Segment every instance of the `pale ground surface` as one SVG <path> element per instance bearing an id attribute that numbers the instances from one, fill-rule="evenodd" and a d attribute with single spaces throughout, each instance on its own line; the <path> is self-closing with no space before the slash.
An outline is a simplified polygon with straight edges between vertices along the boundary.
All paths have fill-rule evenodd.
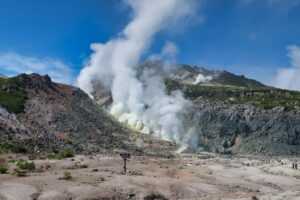
<path id="1" fill-rule="evenodd" d="M 127 166 L 130 173 L 125 175 L 121 174 L 123 161 L 118 157 L 113 157 L 101 155 L 89 156 L 77 156 L 73 159 L 57 160 L 34 160 L 38 170 L 43 166 L 43 170 L 29 173 L 26 177 L 20 177 L 10 174 L 0 175 L 0 200 L 29 200 L 33 199 L 44 200 L 75 200 L 87 199 L 91 200 L 102 199 L 144 199 L 148 200 L 155 199 L 172 199 L 207 200 L 216 199 L 233 200 L 237 199 L 244 200 L 250 199 L 271 200 L 300 200 L 300 170 L 293 170 L 292 165 L 293 159 L 282 158 L 267 160 L 257 159 L 242 157 L 222 157 L 212 154 L 203 153 L 199 154 L 182 154 L 174 159 L 169 159 L 142 157 L 134 157 L 129 161 Z M 72 176 L 72 180 L 59 180 L 65 171 L 71 172 Z M 83 164 L 87 164 L 89 168 L 81 169 L 71 169 L 76 162 Z M 11 163 L 10 172 L 12 172 L 13 166 Z M 0 155 L 5 156 L 9 161 L 8 155 Z M 47 165 L 49 169 L 44 169 Z"/>

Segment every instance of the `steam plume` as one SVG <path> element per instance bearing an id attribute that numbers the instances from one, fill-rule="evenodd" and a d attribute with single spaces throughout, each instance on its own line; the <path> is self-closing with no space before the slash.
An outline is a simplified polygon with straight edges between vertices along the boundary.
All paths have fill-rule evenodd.
<path id="1" fill-rule="evenodd" d="M 300 47 L 299 47 L 295 45 L 292 45 L 287 47 L 288 53 L 289 58 L 290 56 L 291 62 L 291 67 L 278 69 L 278 73 L 274 83 L 275 86 L 281 88 L 295 90 L 299 90 L 300 92 L 300 77 L 299 79 L 300 73 Z"/>
<path id="2" fill-rule="evenodd" d="M 194 84 L 203 83 L 209 82 L 209 81 L 213 79 L 213 77 L 211 76 L 204 76 L 203 74 L 199 73 L 197 76 L 195 81 Z"/>
<path id="3" fill-rule="evenodd" d="M 113 103 L 110 112 L 120 120 L 138 128 L 146 133 L 151 133 L 160 138 L 177 142 L 186 141 L 185 143 L 190 142 L 191 131 L 187 130 L 184 120 L 192 104 L 178 91 L 174 92 L 169 95 L 165 92 L 166 89 L 162 78 L 158 76 L 155 70 L 150 68 L 144 70 L 138 78 L 137 73 L 141 56 L 149 46 L 155 34 L 168 24 L 172 24 L 175 20 L 181 20 L 187 18 L 194 8 L 193 1 L 177 0 L 129 0 L 128 3 L 132 8 L 134 13 L 134 19 L 129 23 L 118 37 L 103 44 L 92 44 L 91 47 L 94 52 L 91 56 L 89 63 L 83 68 L 78 78 L 78 86 L 90 95 L 93 90 L 92 84 L 92 80 L 100 80 L 105 86 L 111 90 L 113 98 Z M 173 46 L 170 43 L 165 50 L 166 53 L 175 51 Z"/>

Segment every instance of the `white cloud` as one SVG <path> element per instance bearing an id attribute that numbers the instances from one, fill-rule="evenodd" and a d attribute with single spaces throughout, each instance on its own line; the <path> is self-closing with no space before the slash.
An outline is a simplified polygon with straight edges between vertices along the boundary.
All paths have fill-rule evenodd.
<path id="1" fill-rule="evenodd" d="M 72 69 L 61 61 L 57 59 L 49 58 L 42 58 L 30 57 L 26 56 L 13 52 L 6 52 L 4 53 L 0 53 L 0 71 L 5 74 L 12 76 L 22 73 L 30 74 L 31 73 L 38 73 L 42 75 L 47 74 L 50 76 L 53 81 L 58 82 L 69 84 L 73 84 L 73 76 Z"/>
<path id="2" fill-rule="evenodd" d="M 290 56 L 291 62 L 291 66 L 287 68 L 281 68 L 277 70 L 277 75 L 275 79 L 273 84 L 277 87 L 285 89 L 298 90 L 300 91 L 300 47 L 299 47 L 295 45 L 292 45 L 287 47 L 288 53 L 289 58 Z"/>

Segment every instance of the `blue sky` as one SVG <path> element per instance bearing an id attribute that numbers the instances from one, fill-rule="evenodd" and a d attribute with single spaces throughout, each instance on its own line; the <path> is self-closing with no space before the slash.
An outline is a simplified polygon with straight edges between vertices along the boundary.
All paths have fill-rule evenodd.
<path id="1" fill-rule="evenodd" d="M 287 46 L 292 45 L 300 46 L 300 0 L 203 0 L 198 6 L 197 15 L 189 24 L 179 29 L 169 28 L 158 34 L 153 41 L 151 48 L 146 54 L 158 53 L 166 41 L 174 42 L 180 50 L 177 56 L 177 62 L 193 65 L 200 65 L 210 68 L 224 69 L 239 74 L 243 74 L 269 84 L 276 78 L 278 69 L 291 66 L 291 57 L 287 56 Z M 121 0 L 42 0 L 28 0 L 24 1 L 16 0 L 0 0 L 0 73 L 11 75 L 22 72 L 36 71 L 42 73 L 52 72 L 57 81 L 72 83 L 83 66 L 83 62 L 91 55 L 90 44 L 96 42 L 104 42 L 116 36 L 124 28 L 131 18 L 131 9 Z M 30 63 L 34 67 L 29 67 Z"/>

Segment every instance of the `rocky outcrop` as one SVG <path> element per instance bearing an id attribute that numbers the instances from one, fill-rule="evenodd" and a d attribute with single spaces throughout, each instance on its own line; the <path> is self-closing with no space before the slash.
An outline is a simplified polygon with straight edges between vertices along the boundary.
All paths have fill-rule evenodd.
<path id="1" fill-rule="evenodd" d="M 9 113 L 6 109 L 1 106 L 0 107 L 0 134 L 1 132 L 0 142 L 6 142 L 14 140 L 12 139 L 22 140 L 27 139 L 30 137 L 31 133 L 32 132 L 25 127 L 17 118 L 17 116 L 13 113 Z"/>
<path id="2" fill-rule="evenodd" d="M 222 153 L 243 153 L 256 154 L 279 155 L 300 154 L 300 111 L 285 112 L 282 108 L 277 108 L 269 110 L 265 110 L 260 108 L 248 105 L 236 105 L 228 104 L 216 101 L 211 101 L 200 99 L 194 102 L 198 118 L 197 131 L 199 136 L 199 142 L 201 146 L 210 151 Z"/>

